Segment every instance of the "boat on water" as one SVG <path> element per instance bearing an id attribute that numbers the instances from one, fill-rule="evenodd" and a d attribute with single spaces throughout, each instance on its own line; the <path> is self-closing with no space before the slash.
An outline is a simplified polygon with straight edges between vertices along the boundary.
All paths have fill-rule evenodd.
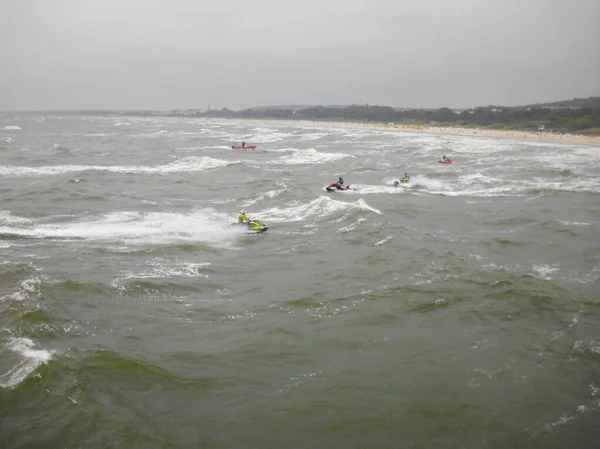
<path id="1" fill-rule="evenodd" d="M 245 150 L 250 149 L 255 149 L 256 147 L 256 145 L 250 145 L 244 146 L 238 145 L 234 145 L 230 148 L 235 149 Z"/>

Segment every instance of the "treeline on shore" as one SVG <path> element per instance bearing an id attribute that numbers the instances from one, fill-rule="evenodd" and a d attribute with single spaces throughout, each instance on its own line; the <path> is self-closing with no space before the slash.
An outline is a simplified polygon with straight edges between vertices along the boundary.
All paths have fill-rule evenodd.
<path id="1" fill-rule="evenodd" d="M 168 115 L 179 115 L 222 118 L 273 119 L 362 122 L 471 127 L 510 130 L 538 130 L 543 127 L 544 131 L 563 133 L 574 133 L 594 135 L 600 135 L 600 97 L 589 98 L 519 107 L 491 106 L 460 110 L 455 110 L 445 107 L 437 109 L 398 109 L 387 106 L 365 105 L 335 106 L 316 106 L 301 108 L 277 107 L 254 108 L 235 111 L 227 108 L 202 111 L 195 110 L 171 111 Z"/>

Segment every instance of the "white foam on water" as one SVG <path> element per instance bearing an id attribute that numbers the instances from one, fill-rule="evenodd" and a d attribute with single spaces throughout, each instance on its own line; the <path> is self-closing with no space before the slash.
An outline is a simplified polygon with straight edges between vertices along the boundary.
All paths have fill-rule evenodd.
<path id="1" fill-rule="evenodd" d="M 27 218 L 12 215 L 9 210 L 2 210 L 0 213 L 0 225 L 5 226 L 21 226 L 19 227 L 28 226 L 32 226 L 33 221 Z"/>
<path id="2" fill-rule="evenodd" d="M 0 302 L 8 300 L 13 301 L 17 301 L 21 302 L 29 299 L 33 296 L 39 296 L 40 292 L 41 280 L 37 277 L 33 277 L 23 281 L 19 283 L 19 287 L 17 291 L 11 294 L 0 297 Z"/>
<path id="3" fill-rule="evenodd" d="M 145 262 L 146 266 L 151 267 L 147 270 L 138 272 L 132 271 L 125 272 L 110 283 L 113 287 L 121 289 L 124 284 L 133 279 L 168 279 L 176 277 L 207 277 L 209 276 L 201 271 L 211 263 L 198 263 L 174 261 L 170 261 L 163 258 L 157 257 Z"/>
<path id="4" fill-rule="evenodd" d="M 422 175 L 415 175 L 411 177 L 410 181 L 407 186 L 413 186 L 417 188 L 429 190 L 436 190 L 438 191 L 444 188 L 445 185 L 443 181 L 438 179 L 432 178 Z"/>
<path id="5" fill-rule="evenodd" d="M 201 157 L 197 157 L 193 156 L 177 160 L 168 164 L 157 168 L 155 172 L 162 173 L 189 172 L 202 171 L 221 168 L 236 164 L 241 164 L 240 160 L 230 161 L 220 159 L 216 159 L 205 156 Z M 153 168 L 148 168 L 149 172 L 153 172 Z"/>
<path id="6" fill-rule="evenodd" d="M 268 134 L 263 134 L 259 133 L 251 137 L 244 140 L 249 144 L 266 143 L 270 143 L 279 142 L 288 139 L 294 135 L 292 133 L 270 132 L 266 133 Z"/>
<path id="7" fill-rule="evenodd" d="M 161 130 L 143 133 L 133 134 L 130 135 L 130 137 L 135 138 L 156 138 L 169 134 L 169 131 L 161 129 Z"/>
<path id="8" fill-rule="evenodd" d="M 558 222 L 566 226 L 591 226 L 592 224 L 593 223 L 579 222 L 572 222 L 568 221 L 556 220 Z"/>
<path id="9" fill-rule="evenodd" d="M 113 212 L 93 220 L 67 223 L 45 224 L 34 226 L 30 229 L 0 227 L 0 232 L 4 232 L 37 238 L 45 238 L 80 239 L 106 241 L 124 241 L 134 244 L 165 244 L 181 242 L 200 242 L 222 247 L 229 247 L 235 238 L 236 232 L 228 226 L 238 217 L 216 212 L 210 208 L 185 214 L 171 213 Z"/>
<path id="10" fill-rule="evenodd" d="M 512 181 L 503 180 L 479 172 L 460 176 L 457 181 L 443 181 L 416 176 L 411 179 L 417 189 L 424 187 L 428 193 L 450 196 L 465 196 L 484 197 L 507 196 L 520 196 L 525 194 L 525 189 L 515 185 Z"/>
<path id="11" fill-rule="evenodd" d="M 404 191 L 403 187 L 387 186 L 370 185 L 356 184 L 352 184 L 350 190 L 346 191 L 340 191 L 340 193 L 372 194 L 382 193 L 395 194 L 400 193 Z M 337 191 L 331 193 L 338 193 Z"/>
<path id="12" fill-rule="evenodd" d="M 449 196 L 462 196 L 485 197 L 508 196 L 523 196 L 525 193 L 519 193 L 515 192 L 513 188 L 509 187 L 494 187 L 496 188 L 480 189 L 470 189 L 454 191 L 448 191 L 430 192 L 444 195 Z"/>
<path id="13" fill-rule="evenodd" d="M 12 130 L 22 130 L 22 128 L 18 126 L 14 125 L 8 125 L 3 128 L 3 130 L 9 131 Z"/>
<path id="14" fill-rule="evenodd" d="M 19 338 L 11 338 L 6 346 L 6 350 L 19 355 L 23 359 L 19 362 L 7 372 L 0 376 L 0 387 L 7 388 L 13 388 L 19 384 L 31 373 L 41 365 L 51 360 L 52 356 L 55 351 L 50 351 L 42 349 L 35 349 L 35 343 L 27 338 L 21 337 Z"/>
<path id="15" fill-rule="evenodd" d="M 393 236 L 388 236 L 383 239 L 375 243 L 374 246 L 378 246 L 382 245 L 386 243 L 394 238 Z"/>
<path id="16" fill-rule="evenodd" d="M 596 355 L 600 355 L 600 341 L 594 340 L 579 340 L 574 343 L 573 347 L 573 351 L 578 352 L 586 352 L 591 353 Z"/>
<path id="17" fill-rule="evenodd" d="M 475 172 L 477 173 L 472 173 L 464 175 L 459 176 L 459 181 L 468 184 L 485 185 L 490 184 L 494 184 L 498 183 L 503 182 L 503 180 L 480 172 Z"/>
<path id="18" fill-rule="evenodd" d="M 277 129 L 267 128 L 258 127 L 256 128 L 251 129 L 251 131 L 258 133 L 276 133 L 280 130 Z"/>
<path id="19" fill-rule="evenodd" d="M 243 203 L 244 206 L 247 207 L 256 203 L 262 201 L 266 199 L 272 199 L 280 195 L 288 190 L 286 186 L 284 185 L 282 189 L 271 190 L 263 193 L 259 195 L 255 198 L 248 200 Z"/>
<path id="20" fill-rule="evenodd" d="M 551 280 L 554 278 L 550 275 L 560 270 L 557 267 L 545 264 L 534 264 L 532 268 L 535 276 L 544 280 Z"/>
<path id="21" fill-rule="evenodd" d="M 347 233 L 356 230 L 356 229 L 360 224 L 365 222 L 367 221 L 366 219 L 361 217 L 356 221 L 347 226 L 343 227 L 338 230 L 339 233 Z"/>
<path id="22" fill-rule="evenodd" d="M 577 325 L 579 321 L 578 316 L 579 315 L 574 315 L 571 321 L 571 322 L 568 327 L 569 329 Z"/>
<path id="23" fill-rule="evenodd" d="M 205 156 L 199 157 L 193 156 L 180 159 L 164 165 L 154 167 L 146 166 L 104 166 L 70 165 L 44 166 L 37 167 L 17 166 L 0 166 L 0 175 L 7 176 L 27 176 L 58 175 L 72 172 L 91 171 L 106 171 L 116 173 L 156 173 L 160 174 L 175 173 L 185 173 L 212 170 L 242 163 L 238 160 L 231 161 L 213 158 Z"/>
<path id="24" fill-rule="evenodd" d="M 239 135 L 217 129 L 207 128 L 202 128 L 192 133 L 188 133 L 187 135 L 211 137 L 217 139 L 226 140 L 231 142 L 235 142 L 239 139 Z M 227 148 L 231 149 L 231 143 Z"/>
<path id="25" fill-rule="evenodd" d="M 352 203 L 334 200 L 328 196 L 320 196 L 320 197 L 308 203 L 294 204 L 290 207 L 284 208 L 273 208 L 262 211 L 256 214 L 257 217 L 266 221 L 279 222 L 304 221 L 310 219 L 324 218 L 343 211 L 350 214 L 354 211 L 368 211 L 381 215 L 380 211 L 370 206 L 362 199 Z"/>
<path id="26" fill-rule="evenodd" d="M 15 141 L 12 138 L 8 137 L 3 140 L 7 143 L 12 143 Z"/>
<path id="27" fill-rule="evenodd" d="M 302 124 L 304 125 L 295 124 L 294 128 L 298 130 L 309 131 L 317 131 L 326 133 L 331 134 L 344 134 L 347 130 L 343 128 L 332 128 L 328 126 L 314 125 Z"/>
<path id="28" fill-rule="evenodd" d="M 596 159 L 596 164 L 600 158 L 600 152 L 597 147 L 576 147 L 571 151 L 578 156 L 583 156 L 582 160 L 583 159 L 589 163 L 590 158 Z"/>
<path id="29" fill-rule="evenodd" d="M 85 133 L 87 134 L 83 134 L 80 136 L 91 137 L 104 137 L 115 136 L 119 134 L 120 133 Z M 107 153 L 105 154 L 109 154 L 111 153 Z"/>
<path id="30" fill-rule="evenodd" d="M 577 282 L 586 284 L 587 283 L 597 283 L 600 279 L 600 266 L 593 267 L 589 272 L 583 273 L 576 273 L 578 274 L 573 273 L 569 278 Z"/>
<path id="31" fill-rule="evenodd" d="M 311 133 L 309 134 L 304 134 L 300 136 L 301 140 L 308 141 L 312 141 L 321 139 L 330 135 L 329 133 Z"/>
<path id="32" fill-rule="evenodd" d="M 363 199 L 359 199 L 355 204 L 354 202 L 355 207 L 359 208 L 359 210 L 363 211 L 367 211 L 375 213 L 379 215 L 383 215 L 381 211 L 368 205 Z"/>
<path id="33" fill-rule="evenodd" d="M 300 149 L 292 147 L 285 147 L 287 148 L 268 149 L 265 151 L 271 153 L 292 153 L 300 150 Z"/>
<path id="34" fill-rule="evenodd" d="M 389 186 L 394 186 L 394 182 L 398 180 L 398 177 L 385 177 L 382 182 L 386 185 Z M 401 183 L 404 184 L 409 184 L 407 183 Z"/>
<path id="35" fill-rule="evenodd" d="M 359 128 L 348 128 L 343 130 L 342 137 L 347 138 L 353 140 L 357 140 L 363 137 L 372 135 L 373 133 L 373 129 L 368 129 L 362 130 Z"/>
<path id="36" fill-rule="evenodd" d="M 595 178 L 583 179 L 576 178 L 574 179 L 568 179 L 565 181 L 548 181 L 543 178 L 536 177 L 529 181 L 520 181 L 521 185 L 516 188 L 517 191 L 524 192 L 530 190 L 548 190 L 570 192 L 600 193 L 600 179 Z"/>
<path id="37" fill-rule="evenodd" d="M 296 150 L 290 155 L 281 157 L 273 161 L 270 161 L 269 164 L 283 164 L 288 165 L 313 164 L 338 161 L 347 158 L 353 158 L 355 157 L 344 153 L 323 153 L 311 148 L 312 149 L 300 150 Z"/>

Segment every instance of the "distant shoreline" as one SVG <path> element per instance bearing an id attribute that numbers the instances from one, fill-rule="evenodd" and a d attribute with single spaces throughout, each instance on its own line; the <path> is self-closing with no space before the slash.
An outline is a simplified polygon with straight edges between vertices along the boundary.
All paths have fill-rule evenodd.
<path id="1" fill-rule="evenodd" d="M 280 124 L 285 123 L 297 125 L 303 125 L 324 127 L 355 128 L 364 128 L 387 129 L 411 132 L 424 132 L 440 134 L 461 135 L 473 137 L 481 136 L 486 137 L 503 138 L 528 141 L 541 141 L 575 143 L 583 143 L 600 145 L 600 136 L 592 136 L 576 134 L 562 134 L 546 132 L 539 133 L 530 131 L 506 130 L 500 130 L 477 128 L 456 127 L 450 126 L 442 127 L 438 126 L 424 125 L 386 124 L 378 123 L 335 121 L 296 120 L 282 119 L 255 119 L 233 118 L 220 118 L 217 120 L 223 120 L 241 123 L 265 123 Z"/>

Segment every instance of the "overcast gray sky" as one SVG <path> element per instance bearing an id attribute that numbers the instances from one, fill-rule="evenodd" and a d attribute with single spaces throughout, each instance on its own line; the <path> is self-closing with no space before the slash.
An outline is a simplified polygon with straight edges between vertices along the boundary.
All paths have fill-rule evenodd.
<path id="1" fill-rule="evenodd" d="M 408 107 L 467 107 L 492 104 L 513 105 L 600 95 L 600 0 L 0 0 L 0 110 L 65 109 L 156 109 L 226 107 L 236 109 L 260 105 L 293 104 L 337 104 L 364 103 Z"/>

